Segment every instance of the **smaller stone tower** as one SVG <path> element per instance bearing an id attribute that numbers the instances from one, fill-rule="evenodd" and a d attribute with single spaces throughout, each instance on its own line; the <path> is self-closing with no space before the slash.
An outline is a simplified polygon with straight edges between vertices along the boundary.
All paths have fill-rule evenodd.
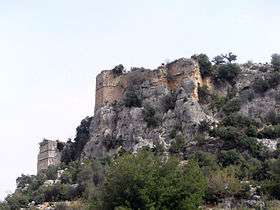
<path id="1" fill-rule="evenodd" d="M 37 170 L 38 173 L 43 170 L 46 170 L 49 166 L 53 165 L 57 165 L 60 164 L 61 152 L 60 152 L 58 147 L 60 142 L 57 139 L 56 141 L 44 139 L 43 140 L 40 144 L 39 142 L 40 148 L 40 150 L 38 155 Z"/>

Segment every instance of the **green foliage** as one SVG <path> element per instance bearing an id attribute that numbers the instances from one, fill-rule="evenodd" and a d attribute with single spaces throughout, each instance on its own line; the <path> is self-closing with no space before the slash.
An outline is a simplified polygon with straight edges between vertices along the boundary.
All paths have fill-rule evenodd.
<path id="1" fill-rule="evenodd" d="M 207 55 L 205 54 L 200 54 L 198 55 L 193 55 L 192 58 L 198 61 L 199 66 L 202 78 L 203 77 L 211 76 L 211 69 L 212 65 Z"/>
<path id="2" fill-rule="evenodd" d="M 241 104 L 240 99 L 236 98 L 233 99 L 227 102 L 226 103 L 223 107 L 223 112 L 224 110 L 225 114 L 229 114 L 239 111 L 241 107 Z"/>
<path id="3" fill-rule="evenodd" d="M 275 72 L 275 73 L 270 74 L 264 78 L 262 77 L 257 79 L 253 84 L 253 88 L 255 91 L 256 92 L 261 94 L 266 92 L 267 91 L 272 88 L 274 88 L 280 84 L 280 74 L 279 72 Z"/>
<path id="4" fill-rule="evenodd" d="M 218 81 L 226 81 L 232 83 L 238 75 L 239 74 L 241 70 L 238 64 L 232 63 L 225 63 L 227 64 L 223 64 L 216 66 L 215 75 L 215 79 Z"/>
<path id="5" fill-rule="evenodd" d="M 131 88 L 129 89 L 125 92 L 124 99 L 123 98 L 124 102 L 124 103 L 126 107 L 141 107 L 142 105 L 142 101 L 140 97 L 136 92 L 134 89 Z"/>
<path id="6" fill-rule="evenodd" d="M 246 136 L 240 129 L 230 126 L 226 126 L 228 127 L 221 127 L 214 129 L 210 134 L 216 137 L 220 137 L 224 142 L 223 147 L 226 150 L 234 149 L 235 148 L 241 152 L 246 151 L 251 152 L 249 153 L 255 157 L 259 156 L 262 150 L 261 144 L 259 143 L 258 142 L 255 138 Z"/>
<path id="7" fill-rule="evenodd" d="M 198 89 L 198 94 L 199 102 L 203 104 L 209 103 L 211 100 L 211 93 L 206 85 L 202 85 L 204 86 L 199 86 Z"/>
<path id="8" fill-rule="evenodd" d="M 217 93 L 213 93 L 212 96 L 211 108 L 213 109 L 217 109 L 217 111 L 221 110 L 221 108 L 225 105 L 226 101 L 226 97 L 223 96 Z"/>
<path id="9" fill-rule="evenodd" d="M 196 151 L 191 157 L 191 159 L 193 159 L 198 162 L 199 166 L 202 170 L 205 175 L 208 176 L 211 171 L 214 171 L 219 169 L 219 167 L 217 163 L 218 162 L 217 159 L 216 155 L 211 153 L 200 151 Z"/>
<path id="10" fill-rule="evenodd" d="M 280 199 L 280 187 L 279 189 L 280 181 L 280 159 L 276 159 L 269 162 L 269 179 L 266 180 L 263 185 L 263 191 L 268 194 L 273 198 Z"/>
<path id="11" fill-rule="evenodd" d="M 112 69 L 113 74 L 117 76 L 118 76 L 124 73 L 125 71 L 124 66 L 121 64 L 120 64 L 116 66 Z"/>
<path id="12" fill-rule="evenodd" d="M 245 129 L 251 126 L 259 126 L 259 123 L 258 123 L 254 120 L 244 115 L 240 114 L 231 114 L 227 116 L 221 122 L 223 126 L 231 126 L 243 129 Z"/>
<path id="13" fill-rule="evenodd" d="M 241 160 L 242 156 L 241 155 L 236 149 L 231 149 L 233 150 L 226 150 L 228 151 L 223 150 L 219 153 L 218 158 L 219 163 L 224 167 L 226 167 L 233 164 L 239 164 Z"/>
<path id="14" fill-rule="evenodd" d="M 246 128 L 245 132 L 247 136 L 252 137 L 257 137 L 258 133 L 257 127 L 254 125 L 250 125 L 250 126 Z"/>
<path id="15" fill-rule="evenodd" d="M 268 138 L 272 139 L 279 138 L 280 136 L 280 124 L 279 124 L 272 126 L 268 126 L 263 129 L 263 130 L 259 132 L 258 136 L 261 138 Z"/>
<path id="16" fill-rule="evenodd" d="M 265 79 L 261 78 L 260 78 L 256 80 L 255 81 L 253 85 L 253 89 L 258 93 L 263 93 L 267 91 L 270 87 L 269 81 Z"/>
<path id="17" fill-rule="evenodd" d="M 170 153 L 172 153 L 172 154 L 181 152 L 184 146 L 186 141 L 182 135 L 180 133 L 178 136 L 177 134 L 174 140 L 174 141 L 171 142 L 171 145 L 169 149 Z"/>
<path id="18" fill-rule="evenodd" d="M 159 124 L 159 120 L 155 114 L 156 114 L 156 110 L 151 105 L 147 104 L 144 107 L 143 113 L 144 117 L 144 119 L 147 123 L 147 127 L 155 127 Z"/>
<path id="19" fill-rule="evenodd" d="M 232 63 L 232 61 L 236 61 L 237 59 L 237 55 L 235 55 L 231 52 L 230 52 L 227 54 L 221 56 L 229 62 L 227 63 Z"/>
<path id="20" fill-rule="evenodd" d="M 56 166 L 50 165 L 52 166 L 49 166 L 45 172 L 46 176 L 47 179 L 50 180 L 55 180 L 57 177 L 57 173 L 58 167 Z"/>
<path id="21" fill-rule="evenodd" d="M 169 110 L 173 110 L 175 108 L 176 104 L 177 97 L 176 93 L 170 92 L 172 93 L 167 94 L 163 99 L 163 101 L 164 111 L 167 112 Z"/>
<path id="22" fill-rule="evenodd" d="M 18 188 L 23 188 L 28 185 L 30 185 L 32 181 L 32 177 L 31 176 L 22 174 L 20 178 L 19 176 L 16 180 L 17 189 Z"/>
<path id="23" fill-rule="evenodd" d="M 279 71 L 280 69 L 280 55 L 278 54 L 273 54 L 271 57 L 271 63 L 275 71 Z"/>
<path id="24" fill-rule="evenodd" d="M 218 199 L 227 197 L 236 196 L 241 193 L 242 189 L 242 187 L 240 181 L 236 175 L 235 171 L 237 170 L 236 167 L 228 167 L 226 168 L 214 171 L 208 176 L 208 187 L 206 199 L 212 201 L 217 201 Z"/>
<path id="25" fill-rule="evenodd" d="M 89 130 L 92 119 L 92 117 L 86 117 L 86 118 L 82 120 L 80 124 L 76 129 L 76 136 L 73 143 L 71 140 L 71 139 L 67 142 L 62 151 L 61 161 L 66 164 L 70 163 L 72 161 L 78 160 L 80 157 L 84 147 L 89 140 L 90 137 Z"/>
<path id="26" fill-rule="evenodd" d="M 280 113 L 278 113 L 274 110 L 273 110 L 269 112 L 266 117 L 266 122 L 271 124 L 274 125 L 280 124 Z"/>
<path id="27" fill-rule="evenodd" d="M 103 207 L 106 209 L 185 209 L 196 209 L 201 204 L 206 185 L 205 179 L 196 163 L 191 161 L 184 167 L 180 166 L 178 160 L 174 158 L 171 158 L 166 161 L 162 161 L 157 157 L 150 153 L 143 151 L 136 155 L 126 154 L 120 157 L 113 162 L 106 176 L 103 197 Z"/>
<path id="28" fill-rule="evenodd" d="M 13 194 L 9 195 L 5 198 L 6 203 L 9 208 L 8 209 L 14 210 L 18 210 L 18 209 L 26 207 L 29 202 L 29 197 L 26 195 L 18 191 Z"/>
<path id="29" fill-rule="evenodd" d="M 219 65 L 225 63 L 225 61 L 223 55 L 218 55 L 214 57 L 212 61 L 215 65 Z"/>

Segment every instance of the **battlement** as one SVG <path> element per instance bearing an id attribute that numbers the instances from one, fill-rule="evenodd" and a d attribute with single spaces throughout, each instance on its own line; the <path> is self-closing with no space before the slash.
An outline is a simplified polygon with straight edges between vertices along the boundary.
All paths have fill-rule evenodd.
<path id="1" fill-rule="evenodd" d="M 40 147 L 40 150 L 38 156 L 37 168 L 37 172 L 39 172 L 43 170 L 45 170 L 51 165 L 59 165 L 60 163 L 61 152 L 60 152 L 59 148 L 59 144 L 61 144 L 62 143 L 57 140 L 54 141 L 52 140 L 43 139 L 43 141 L 39 143 Z"/>
<path id="2" fill-rule="evenodd" d="M 182 86 L 184 82 L 187 78 L 191 78 L 194 84 L 194 89 L 192 93 L 193 100 L 198 100 L 197 89 L 199 84 L 202 84 L 202 81 L 200 73 L 198 64 L 195 60 L 191 59 L 182 58 L 166 65 L 162 65 L 154 70 L 145 69 L 141 68 L 137 69 L 118 75 L 114 74 L 113 70 L 105 70 L 100 73 L 96 78 L 96 89 L 95 110 L 96 110 L 103 106 L 112 104 L 121 100 L 125 91 L 129 85 L 138 79 L 144 81 L 148 81 L 153 86 L 158 86 L 163 85 L 172 90 L 176 90 L 178 87 Z"/>

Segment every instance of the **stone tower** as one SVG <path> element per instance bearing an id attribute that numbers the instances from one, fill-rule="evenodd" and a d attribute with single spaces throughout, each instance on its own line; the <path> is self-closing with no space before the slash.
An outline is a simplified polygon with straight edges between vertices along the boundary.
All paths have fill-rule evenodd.
<path id="1" fill-rule="evenodd" d="M 60 164 L 61 153 L 59 150 L 59 144 L 60 142 L 56 140 L 56 141 L 44 139 L 40 144 L 39 142 L 40 148 L 40 150 L 38 156 L 37 168 L 37 172 L 39 172 L 43 170 L 46 170 L 49 166 L 53 165 L 57 165 Z"/>

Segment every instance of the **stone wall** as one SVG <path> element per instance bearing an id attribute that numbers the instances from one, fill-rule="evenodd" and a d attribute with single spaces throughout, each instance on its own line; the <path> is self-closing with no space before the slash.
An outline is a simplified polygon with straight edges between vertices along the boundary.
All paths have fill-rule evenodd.
<path id="1" fill-rule="evenodd" d="M 95 110 L 105 105 L 109 105 L 113 103 L 121 100 L 126 89 L 131 82 L 132 77 L 140 79 L 146 80 L 150 82 L 153 86 L 157 86 L 162 85 L 166 86 L 170 89 L 175 91 L 178 87 L 182 86 L 186 79 L 191 79 L 193 87 L 192 96 L 194 100 L 198 100 L 198 96 L 197 92 L 198 86 L 203 83 L 197 62 L 191 59 L 181 58 L 165 66 L 161 66 L 155 70 L 141 69 L 136 70 L 125 73 L 121 75 L 114 75 L 111 70 L 105 70 L 100 73 L 96 78 L 96 89 Z"/>
<path id="2" fill-rule="evenodd" d="M 60 164 L 60 160 L 61 154 L 59 150 L 58 149 L 58 141 L 56 141 L 44 139 L 39 145 L 40 145 L 40 150 L 38 156 L 37 168 L 37 172 L 39 172 L 43 170 L 45 170 L 51 165 L 56 165 Z"/>

